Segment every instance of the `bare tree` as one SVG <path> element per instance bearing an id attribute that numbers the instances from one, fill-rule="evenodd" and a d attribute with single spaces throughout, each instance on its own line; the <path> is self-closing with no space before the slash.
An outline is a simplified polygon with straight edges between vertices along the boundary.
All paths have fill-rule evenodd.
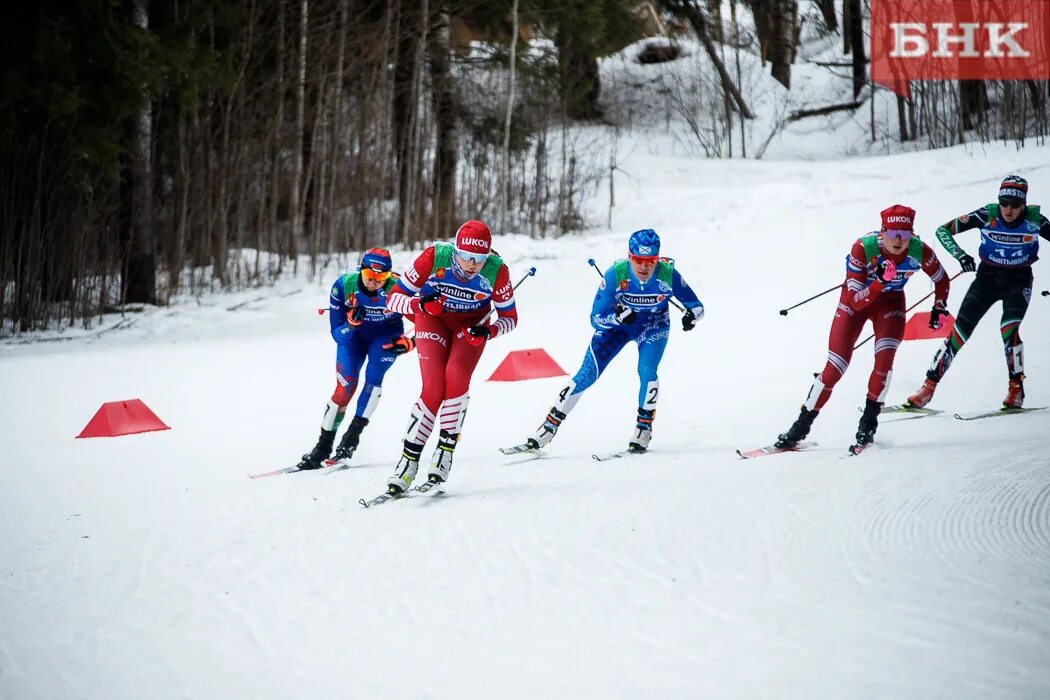
<path id="1" fill-rule="evenodd" d="M 124 300 L 128 302 L 154 303 L 156 299 L 156 276 L 155 241 L 153 233 L 152 160 L 152 110 L 148 97 L 135 118 L 130 168 L 131 186 L 131 207 L 130 236 L 124 280 Z M 141 30 L 148 30 L 149 18 L 146 0 L 135 0 L 133 8 L 133 24 Z"/>

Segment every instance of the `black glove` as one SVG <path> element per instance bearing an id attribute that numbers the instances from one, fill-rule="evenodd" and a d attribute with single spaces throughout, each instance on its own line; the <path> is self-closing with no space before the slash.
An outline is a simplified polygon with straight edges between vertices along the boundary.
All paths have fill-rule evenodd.
<path id="1" fill-rule="evenodd" d="M 879 260 L 876 266 L 875 272 L 877 280 L 882 283 L 885 284 L 893 280 L 896 276 L 896 264 L 890 260 Z"/>
<path id="2" fill-rule="evenodd" d="M 410 352 L 415 346 L 415 341 L 414 336 L 403 335 L 391 339 L 391 342 L 382 346 L 382 349 L 398 355 L 404 354 Z"/>
<path id="3" fill-rule="evenodd" d="M 948 315 L 948 310 L 943 302 L 935 302 L 930 314 L 929 328 L 936 330 L 940 328 L 942 324 L 941 317 Z"/>
<path id="4" fill-rule="evenodd" d="M 682 317 L 682 324 L 683 330 L 687 332 L 693 329 L 696 325 L 697 321 L 703 318 L 704 312 L 703 306 L 692 308 L 686 310 Z"/>
<path id="5" fill-rule="evenodd" d="M 628 325 L 636 319 L 637 313 L 633 308 L 621 304 L 617 304 L 614 313 L 615 318 L 618 324 L 623 325 Z"/>
<path id="6" fill-rule="evenodd" d="M 364 307 L 356 304 L 347 311 L 347 320 L 350 325 L 355 327 L 361 325 L 364 321 L 366 316 L 366 312 Z"/>
<path id="7" fill-rule="evenodd" d="M 958 260 L 961 266 L 962 272 L 974 272 L 976 269 L 976 263 L 973 257 L 968 254 L 963 254 Z"/>

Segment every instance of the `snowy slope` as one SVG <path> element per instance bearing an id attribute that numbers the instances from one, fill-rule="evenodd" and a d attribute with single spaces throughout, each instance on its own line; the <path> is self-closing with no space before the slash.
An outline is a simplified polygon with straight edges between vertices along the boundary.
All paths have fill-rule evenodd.
<path id="1" fill-rule="evenodd" d="M 398 360 L 352 471 L 248 480 L 244 474 L 287 465 L 312 445 L 332 380 L 333 349 L 323 315 L 328 283 L 292 282 L 232 313 L 233 300 L 217 297 L 144 314 L 131 328 L 76 342 L 0 346 L 0 418 L 5 444 L 0 486 L 0 698 L 683 697 L 756 698 L 1035 698 L 1050 695 L 1050 411 L 967 423 L 943 416 L 881 426 L 876 446 L 858 458 L 845 458 L 870 370 L 871 344 L 863 347 L 812 431 L 818 450 L 743 462 L 733 449 L 766 444 L 793 421 L 812 374 L 823 366 L 833 295 L 779 317 L 776 311 L 839 281 L 850 242 L 877 225 L 879 210 L 896 201 L 915 206 L 927 241 L 937 223 L 992 199 L 1000 177 L 1013 170 L 1031 176 L 1033 201 L 1050 201 L 1050 148 L 989 147 L 819 163 L 696 160 L 662 154 L 658 142 L 638 138 L 622 147 L 612 230 L 550 241 L 500 236 L 515 279 L 533 264 L 540 272 L 519 290 L 521 327 L 489 347 L 476 374 L 471 411 L 446 496 L 360 509 L 356 499 L 381 491 L 419 384 L 415 355 Z M 544 459 L 514 465 L 495 448 L 519 441 L 538 425 L 563 380 L 484 383 L 508 350 L 543 346 L 572 373 L 590 335 L 587 317 L 596 280 L 585 259 L 607 264 L 623 253 L 627 232 L 653 226 L 707 307 L 707 318 L 689 335 L 676 326 L 661 371 L 663 390 L 651 454 L 599 465 L 590 453 L 625 446 L 635 411 L 634 351 L 630 347 L 579 405 Z M 950 412 L 995 408 L 1007 389 L 995 309 L 982 323 L 938 391 L 934 406 Z M 113 439 L 73 440 L 100 402 L 141 397 L 173 430 Z M 1050 405 L 1050 300 L 1036 295 L 1022 329 L 1027 348 L 1029 405 Z M 903 343 L 889 399 L 901 400 L 920 383 L 937 341 Z M 920 276 L 907 289 L 912 300 L 931 290 Z M 1036 265 L 1036 290 L 1048 287 L 1045 259 Z M 591 201 L 591 220 L 604 218 L 603 192 Z M 956 311 L 969 277 L 953 286 L 950 307 Z M 976 252 L 976 234 L 965 234 L 963 246 Z"/>

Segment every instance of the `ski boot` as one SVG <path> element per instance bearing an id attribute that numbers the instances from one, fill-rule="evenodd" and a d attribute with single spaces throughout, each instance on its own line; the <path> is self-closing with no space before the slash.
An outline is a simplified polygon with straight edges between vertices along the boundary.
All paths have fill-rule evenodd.
<path id="1" fill-rule="evenodd" d="M 360 436 L 362 431 L 368 424 L 369 420 L 360 416 L 355 416 L 352 420 L 348 428 L 335 451 L 330 461 L 335 462 L 349 462 L 359 443 Z"/>
<path id="2" fill-rule="evenodd" d="M 634 453 L 642 453 L 647 451 L 652 435 L 652 425 L 655 415 L 655 410 L 647 410 L 639 407 L 633 435 L 628 447 L 629 452 Z"/>
<path id="3" fill-rule="evenodd" d="M 820 411 L 807 409 L 803 406 L 799 415 L 788 431 L 779 435 L 777 440 L 773 446 L 779 449 L 793 449 L 807 436 L 811 428 L 813 422 Z"/>
<path id="4" fill-rule="evenodd" d="M 428 472 L 428 483 L 439 484 L 447 481 L 449 473 L 452 467 L 453 456 L 460 434 L 441 430 L 438 443 L 433 455 L 431 466 Z"/>
<path id="5" fill-rule="evenodd" d="M 533 450 L 541 448 L 547 445 L 554 437 L 563 420 L 567 417 L 566 414 L 553 407 L 550 410 L 543 423 L 534 435 L 526 440 L 526 444 Z"/>
<path id="6" fill-rule="evenodd" d="M 332 451 L 335 435 L 335 431 L 328 431 L 322 429 L 317 443 L 310 453 L 304 454 L 301 462 L 296 466 L 301 470 L 310 470 L 322 468 L 324 460 L 328 458 Z"/>
<path id="7" fill-rule="evenodd" d="M 418 471 L 420 455 L 423 449 L 423 445 L 405 441 L 402 455 L 395 468 L 395 473 L 388 480 L 387 492 L 395 496 L 403 494 L 411 485 Z"/>
<path id="8" fill-rule="evenodd" d="M 865 407 L 858 425 L 858 431 L 856 435 L 856 444 L 865 446 L 874 442 L 874 436 L 878 426 L 878 417 L 882 407 L 881 403 L 870 399 L 866 399 Z"/>
<path id="9" fill-rule="evenodd" d="M 1023 385 L 1024 375 L 1020 374 L 1015 377 L 1010 379 L 1007 394 L 1003 401 L 1003 407 L 1007 409 L 1015 409 L 1022 408 L 1025 395 Z"/>
<path id="10" fill-rule="evenodd" d="M 926 406 L 931 401 L 938 384 L 930 378 L 926 378 L 919 390 L 914 394 L 908 397 L 904 405 L 910 408 L 921 408 Z"/>

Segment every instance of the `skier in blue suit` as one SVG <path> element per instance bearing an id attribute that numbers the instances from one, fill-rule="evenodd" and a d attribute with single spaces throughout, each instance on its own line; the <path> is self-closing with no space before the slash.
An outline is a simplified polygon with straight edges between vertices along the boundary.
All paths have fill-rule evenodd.
<path id="1" fill-rule="evenodd" d="M 414 349 L 414 338 L 405 334 L 402 315 L 386 310 L 387 295 L 397 282 L 389 252 L 382 248 L 372 248 L 365 252 L 358 270 L 344 272 L 332 286 L 329 313 L 332 337 L 336 344 L 336 386 L 323 414 L 320 437 L 312 451 L 302 456 L 299 469 L 319 469 L 331 455 L 331 463 L 348 462 L 359 443 L 361 432 L 368 424 L 381 396 L 383 378 L 398 356 Z M 336 433 L 357 387 L 364 366 L 364 384 L 358 398 L 355 415 L 334 454 L 332 450 Z"/>
<path id="2" fill-rule="evenodd" d="M 691 331 L 704 314 L 704 307 L 674 266 L 674 261 L 660 256 L 660 238 L 651 228 L 632 233 L 628 243 L 629 257 L 616 262 L 605 272 L 594 301 L 590 319 L 595 330 L 581 367 L 559 394 L 557 401 L 538 430 L 526 443 L 531 449 L 538 449 L 549 443 L 584 391 L 592 386 L 616 355 L 630 342 L 636 342 L 639 351 L 638 370 L 640 383 L 637 418 L 628 449 L 634 453 L 648 450 L 659 392 L 658 368 L 670 334 L 669 301 L 674 296 L 687 308 L 682 319 L 683 331 Z"/>

